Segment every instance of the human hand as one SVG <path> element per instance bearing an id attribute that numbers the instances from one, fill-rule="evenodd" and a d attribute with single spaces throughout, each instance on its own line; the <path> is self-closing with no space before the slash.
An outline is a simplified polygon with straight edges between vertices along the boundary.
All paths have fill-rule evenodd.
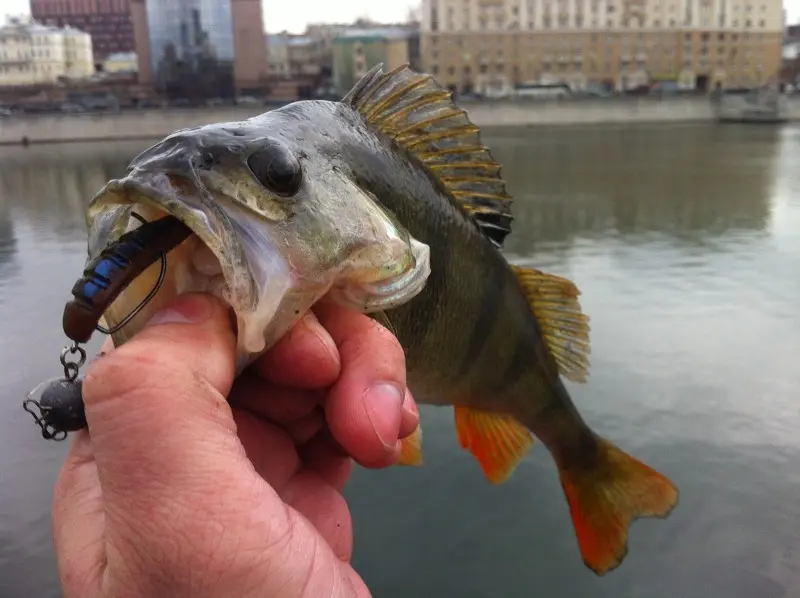
<path id="1" fill-rule="evenodd" d="M 370 591 L 349 564 L 353 538 L 349 512 L 341 492 L 354 460 L 367 467 L 386 467 L 396 462 L 401 439 L 418 427 L 418 409 L 406 389 L 404 352 L 391 334 L 368 317 L 330 305 L 320 306 L 234 382 L 234 334 L 226 305 L 208 295 L 184 295 L 132 340 L 90 364 L 83 386 L 88 431 L 77 433 L 57 483 L 53 505 L 53 529 L 61 583 L 66 598 L 139 597 L 366 597 Z M 364 394 L 378 382 L 388 383 L 376 394 Z"/>

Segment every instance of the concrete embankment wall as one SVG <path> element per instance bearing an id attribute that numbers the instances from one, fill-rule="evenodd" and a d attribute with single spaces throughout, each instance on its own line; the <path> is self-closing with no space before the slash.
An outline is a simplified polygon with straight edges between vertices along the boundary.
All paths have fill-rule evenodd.
<path id="1" fill-rule="evenodd" d="M 261 107 L 220 107 L 213 108 L 124 111 L 116 114 L 93 114 L 18 116 L 0 118 L 0 145 L 21 143 L 24 137 L 31 143 L 141 139 L 158 139 L 177 129 L 222 121 L 242 120 L 264 111 Z M 473 102 L 462 104 L 478 126 L 487 127 L 618 123 L 699 122 L 714 120 L 713 107 L 706 98 L 676 98 L 662 99 L 642 98 L 632 99 L 588 100 L 553 102 Z M 788 101 L 791 119 L 800 121 L 800 100 Z"/>

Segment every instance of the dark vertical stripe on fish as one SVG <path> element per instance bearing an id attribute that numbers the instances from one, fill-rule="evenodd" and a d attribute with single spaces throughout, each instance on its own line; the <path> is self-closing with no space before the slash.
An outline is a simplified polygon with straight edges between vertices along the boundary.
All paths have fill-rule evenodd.
<path id="1" fill-rule="evenodd" d="M 422 293 L 419 301 L 415 302 L 414 308 L 419 318 L 417 346 L 428 346 L 430 333 L 434 331 L 428 322 L 438 322 L 442 316 L 447 304 L 444 297 L 447 292 L 447 277 L 445 273 L 449 272 L 451 252 L 450 247 L 450 229 L 442 227 L 433 219 L 420 219 L 416 226 L 424 229 L 423 233 L 416 237 L 429 244 L 430 250 L 431 271 L 439 273 L 430 276 Z M 429 241 L 438 237 L 437 242 L 433 243 Z"/>
<path id="2" fill-rule="evenodd" d="M 474 265 L 487 274 L 483 292 L 476 319 L 466 352 L 462 360 L 459 372 L 461 376 L 466 375 L 481 355 L 482 350 L 495 322 L 507 279 L 507 272 L 502 268 L 498 267 L 496 257 L 491 254 L 492 249 L 486 249 L 480 253 L 481 263 Z"/>
<path id="3" fill-rule="evenodd" d="M 501 387 L 507 391 L 514 389 L 527 371 L 537 366 L 528 335 L 521 333 L 518 337 L 512 358 L 502 377 Z"/>
<path id="4" fill-rule="evenodd" d="M 417 239 L 428 244 L 430 248 L 431 275 L 421 293 L 411 302 L 398 307 L 388 313 L 390 320 L 401 322 L 398 332 L 400 342 L 406 349 L 406 365 L 409 372 L 413 372 L 417 367 L 425 369 L 431 363 L 420 363 L 424 356 L 428 356 L 426 361 L 430 361 L 432 355 L 436 355 L 437 345 L 441 340 L 443 332 L 440 328 L 447 325 L 446 310 L 448 304 L 448 277 L 452 253 L 451 242 L 452 227 L 442 225 L 442 221 L 436 217 L 427 217 L 419 213 L 413 204 L 403 202 L 401 198 L 394 196 L 391 189 L 386 189 L 381 196 L 385 205 L 395 213 L 401 221 L 406 222 L 410 232 Z"/>

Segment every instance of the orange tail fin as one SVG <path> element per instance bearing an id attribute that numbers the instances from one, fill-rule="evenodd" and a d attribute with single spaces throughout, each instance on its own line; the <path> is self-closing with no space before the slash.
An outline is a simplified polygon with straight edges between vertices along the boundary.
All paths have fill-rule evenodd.
<path id="1" fill-rule="evenodd" d="M 562 486 L 566 496 L 584 563 L 598 575 L 603 575 L 617 567 L 627 554 L 628 527 L 638 517 L 653 517 L 666 518 L 678 502 L 678 491 L 669 479 L 641 462 L 628 455 L 603 438 L 597 438 L 598 448 L 597 459 L 590 469 L 564 467 L 559 472 Z"/>

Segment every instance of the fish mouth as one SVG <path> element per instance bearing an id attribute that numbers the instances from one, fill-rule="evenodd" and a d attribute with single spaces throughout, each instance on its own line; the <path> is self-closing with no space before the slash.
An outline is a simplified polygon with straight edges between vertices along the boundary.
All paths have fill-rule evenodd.
<path id="1" fill-rule="evenodd" d="M 93 198 L 87 210 L 88 244 L 88 263 L 125 232 L 141 225 L 134 213 L 148 222 L 170 214 L 183 222 L 193 233 L 166 256 L 166 272 L 157 291 L 145 305 L 140 305 L 158 283 L 162 265 L 156 261 L 123 290 L 103 315 L 104 325 L 111 330 L 138 308 L 138 313 L 111 335 L 116 347 L 128 341 L 143 328 L 152 315 L 179 295 L 189 292 L 206 292 L 218 297 L 231 307 L 237 318 L 237 367 L 241 369 L 256 356 L 268 348 L 266 332 L 293 284 L 293 274 L 288 263 L 270 240 L 267 227 L 254 222 L 256 216 L 235 211 L 234 215 L 198 180 L 166 173 L 134 170 L 124 177 L 110 180 Z"/>

